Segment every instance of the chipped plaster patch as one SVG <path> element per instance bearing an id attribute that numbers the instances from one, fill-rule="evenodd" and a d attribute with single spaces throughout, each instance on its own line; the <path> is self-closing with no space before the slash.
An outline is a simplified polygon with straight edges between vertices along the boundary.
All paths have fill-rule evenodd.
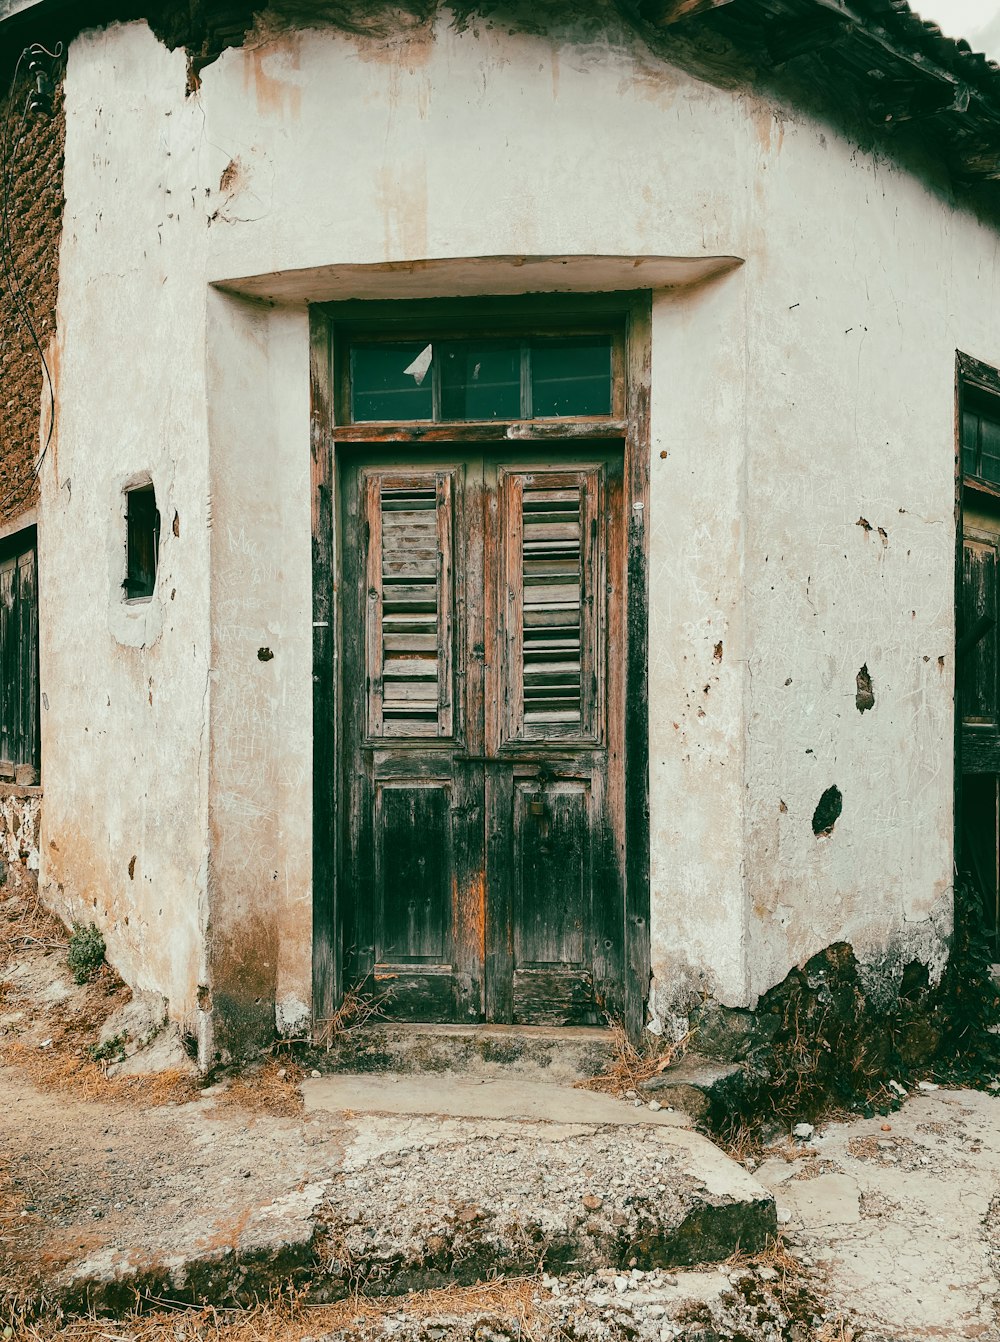
<path id="1" fill-rule="evenodd" d="M 310 1007 L 289 993 L 275 1003 L 275 1023 L 278 1034 L 285 1037 L 308 1034 L 311 1026 L 311 1012 Z"/>

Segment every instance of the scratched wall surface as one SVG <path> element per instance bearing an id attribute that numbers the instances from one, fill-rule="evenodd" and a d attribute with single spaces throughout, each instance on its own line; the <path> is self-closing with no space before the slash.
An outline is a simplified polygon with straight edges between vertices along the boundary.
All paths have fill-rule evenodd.
<path id="1" fill-rule="evenodd" d="M 43 717 L 48 769 L 42 876 L 67 909 L 93 908 L 125 973 L 168 994 L 174 1015 L 194 1012 L 199 983 L 214 990 L 236 1032 L 298 1027 L 309 1007 L 310 779 L 308 381 L 305 309 L 251 304 L 210 290 L 210 283 L 325 265 L 509 254 L 737 255 L 745 265 L 695 292 L 654 297 L 651 488 L 650 729 L 654 1009 L 666 1018 L 701 992 L 745 1004 L 829 941 L 847 940 L 873 968 L 917 955 L 938 967 L 950 919 L 954 349 L 998 363 L 996 233 L 912 176 L 807 117 L 694 80 L 623 35 L 545 38 L 479 27 L 458 33 L 442 18 L 387 40 L 310 30 L 224 53 L 186 96 L 184 52 L 168 53 L 141 22 L 81 35 L 68 54 L 67 229 L 61 259 L 60 447 L 43 477 L 43 519 L 53 519 L 40 579 L 53 598 L 43 625 L 43 681 L 85 691 L 52 693 Z M 149 468 L 166 520 L 157 597 L 141 612 L 121 607 L 121 480 Z M 829 787 L 839 787 L 844 807 L 830 833 L 813 833 L 813 810 Z M 868 666 L 875 707 L 857 712 L 856 673 Z M 97 583 L 79 554 L 102 555 Z"/>

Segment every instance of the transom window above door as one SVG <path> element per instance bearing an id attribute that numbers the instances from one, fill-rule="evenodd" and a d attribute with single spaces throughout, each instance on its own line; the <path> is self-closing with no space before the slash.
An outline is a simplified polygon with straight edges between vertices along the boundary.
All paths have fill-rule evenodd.
<path id="1" fill-rule="evenodd" d="M 545 335 L 394 339 L 356 338 L 351 341 L 347 370 L 346 409 L 352 422 L 476 422 L 500 420 L 559 419 L 612 417 L 616 412 L 616 341 L 610 332 Z"/>

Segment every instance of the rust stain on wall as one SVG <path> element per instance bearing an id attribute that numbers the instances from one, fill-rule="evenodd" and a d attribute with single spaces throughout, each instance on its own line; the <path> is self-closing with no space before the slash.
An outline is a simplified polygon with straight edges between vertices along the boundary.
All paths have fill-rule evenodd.
<path id="1" fill-rule="evenodd" d="M 215 1022 L 216 1047 L 235 1055 L 256 1050 L 273 1039 L 280 931 L 275 918 L 254 912 L 224 926 L 214 925 L 211 932 L 212 993 Z"/>
<path id="2" fill-rule="evenodd" d="M 247 47 L 244 51 L 244 88 L 254 95 L 260 114 L 285 119 L 298 120 L 301 114 L 302 91 L 299 84 L 282 78 L 274 72 L 285 68 L 295 72 L 301 68 L 300 44 L 297 37 L 285 37 L 271 42 L 264 46 Z"/>
<path id="3" fill-rule="evenodd" d="M 425 162 L 404 165 L 395 161 L 379 170 L 376 176 L 376 202 L 384 220 L 384 245 L 386 257 L 421 257 L 426 255 L 428 235 L 428 189 Z"/>

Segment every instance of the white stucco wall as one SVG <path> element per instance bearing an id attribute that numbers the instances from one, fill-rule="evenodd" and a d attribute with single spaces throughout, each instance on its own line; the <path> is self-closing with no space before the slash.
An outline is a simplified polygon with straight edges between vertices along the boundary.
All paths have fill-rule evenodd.
<path id="1" fill-rule="evenodd" d="M 311 526 L 309 463 L 308 315 L 304 309 L 278 309 L 212 291 L 209 296 L 208 356 L 212 487 L 212 661 L 210 707 L 212 749 L 209 786 L 211 935 L 218 1014 L 233 1032 L 265 1039 L 274 1025 L 276 1004 L 283 1033 L 307 1033 L 311 998 L 312 720 Z M 230 1047 L 236 1041 L 219 1038 L 218 1047 Z"/>
<path id="2" fill-rule="evenodd" d="M 748 1002 L 819 948 L 846 939 L 866 961 L 917 955 L 939 962 L 950 915 L 952 760 L 954 349 L 999 363 L 997 234 L 890 163 L 873 158 L 816 121 L 698 81 L 626 40 L 543 38 L 480 27 L 459 34 L 443 20 L 390 43 L 319 30 L 226 52 L 186 97 L 184 53 L 166 51 L 141 22 L 83 35 L 70 48 L 67 79 L 66 226 L 61 261 L 58 445 L 43 473 L 41 568 L 45 888 L 66 910 L 92 909 L 126 974 L 167 994 L 175 1014 L 191 1013 L 204 971 L 203 930 L 275 960 L 273 991 L 293 1015 L 308 997 L 310 790 L 308 389 L 305 310 L 259 307 L 211 292 L 209 283 L 318 266 L 505 254 L 736 255 L 743 267 L 692 292 L 656 294 L 653 309 L 650 607 L 651 929 L 658 1002 L 664 1008 L 701 989 L 732 1005 Z M 165 522 L 158 595 L 145 613 L 123 612 L 113 583 L 121 562 L 120 480 L 135 470 L 151 470 Z M 832 835 L 816 838 L 810 821 L 821 792 L 836 783 L 845 807 Z M 876 708 L 861 716 L 854 707 L 855 675 L 864 662 L 874 678 Z"/>
<path id="3" fill-rule="evenodd" d="M 88 37 L 76 46 L 67 79 L 66 211 L 60 261 L 57 368 L 57 428 L 40 477 L 39 557 L 42 754 L 53 785 L 43 809 L 40 889 L 62 916 L 95 921 L 105 933 L 110 958 L 133 985 L 163 991 L 176 1014 L 192 1022 L 204 968 L 204 933 L 207 916 L 208 638 L 208 472 L 205 364 L 204 205 L 201 109 L 176 97 L 186 67 L 182 52 L 169 57 L 136 28 L 126 41 Z M 123 486 L 145 471 L 152 479 L 163 524 L 156 594 L 147 604 L 124 605 L 125 539 Z"/>

